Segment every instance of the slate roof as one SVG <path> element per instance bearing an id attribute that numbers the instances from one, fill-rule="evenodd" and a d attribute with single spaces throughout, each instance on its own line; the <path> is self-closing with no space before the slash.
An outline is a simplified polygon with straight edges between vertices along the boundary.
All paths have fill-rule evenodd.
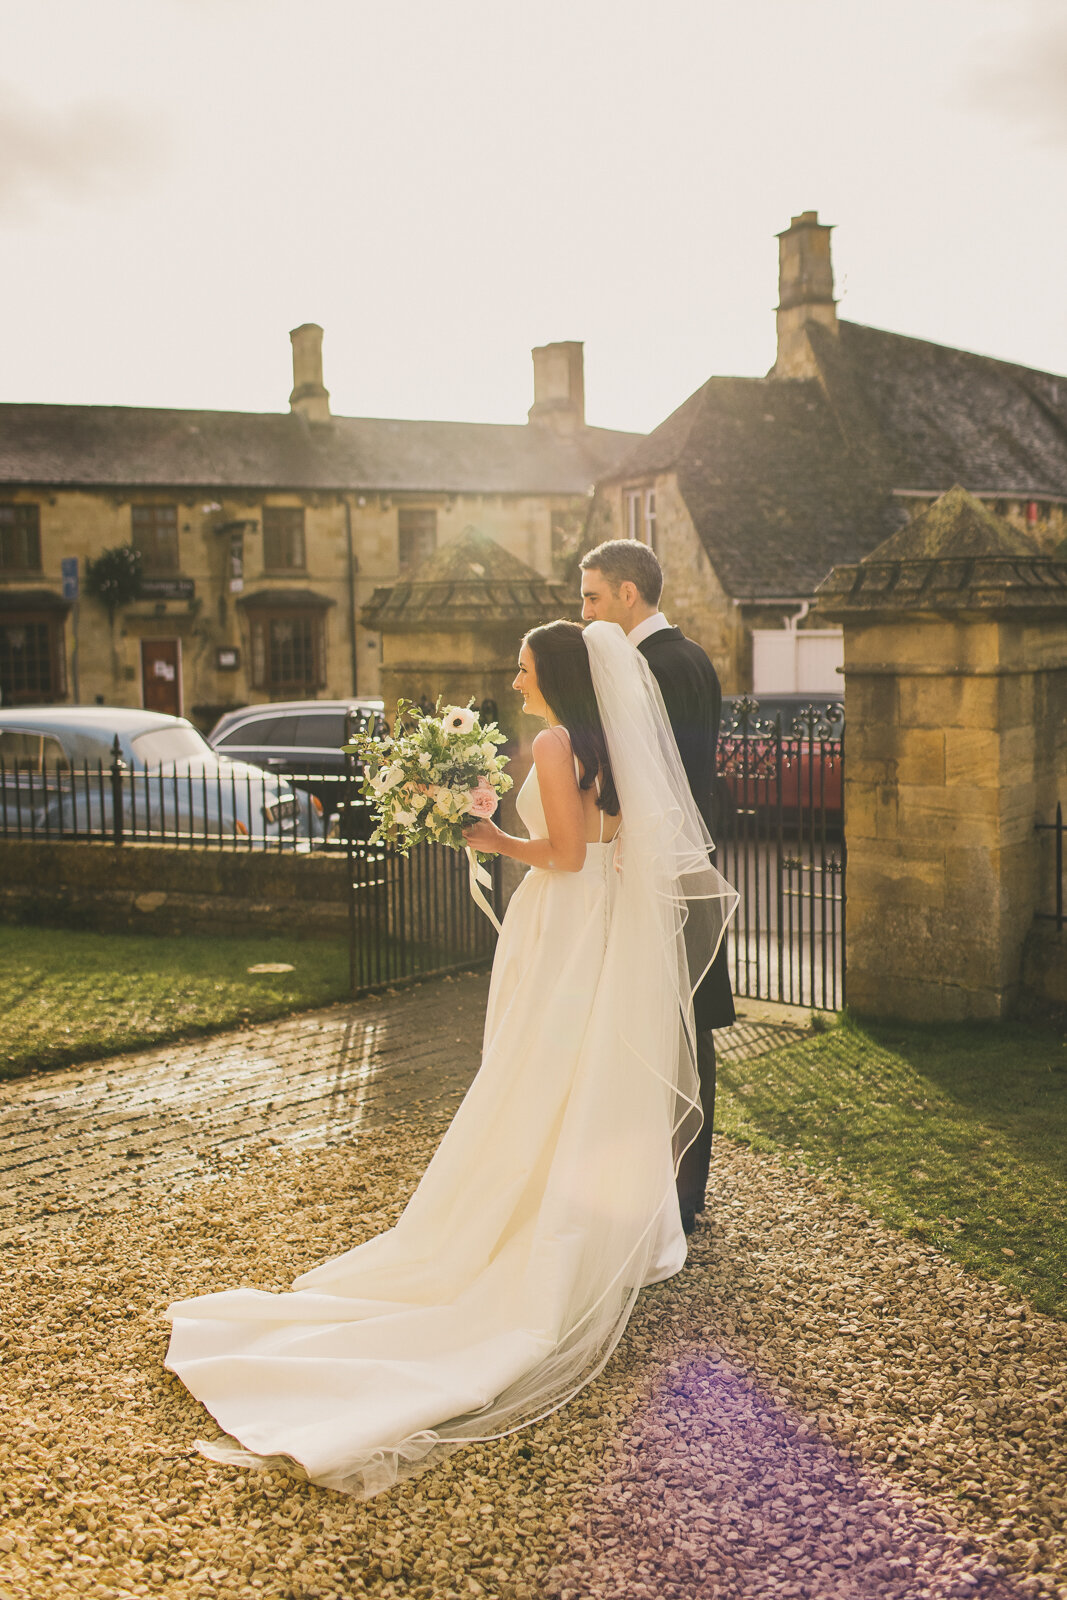
<path id="1" fill-rule="evenodd" d="M 892 532 L 902 518 L 883 483 L 844 444 L 827 400 L 817 381 L 780 381 L 767 379 L 713 378 L 631 453 L 613 479 L 676 470 L 680 490 L 719 579 L 730 594 L 738 598 L 807 597 L 834 563 L 856 559 Z"/>
<path id="2" fill-rule="evenodd" d="M 896 488 L 942 492 L 959 483 L 975 494 L 1067 498 L 1067 378 L 968 352 L 853 324 L 841 323 L 838 338 L 816 324 L 808 330 L 830 397 L 841 401 L 836 408 L 844 435 L 859 443 L 865 430 L 873 428 Z"/>
<path id="3" fill-rule="evenodd" d="M 604 480 L 613 482 L 675 470 L 683 497 L 717 574 L 729 593 L 740 600 L 808 597 L 833 565 L 858 561 L 902 525 L 907 512 L 894 491 L 939 493 L 959 482 L 974 493 L 1012 498 L 1067 498 L 1067 379 L 907 337 L 842 322 L 837 336 L 816 324 L 807 325 L 821 377 L 801 380 L 713 377 L 627 455 Z"/>
<path id="4" fill-rule="evenodd" d="M 295 414 L 264 414 L 123 407 L 0 404 L 0 482 L 23 485 L 181 488 L 583 494 L 641 435 L 588 427 L 566 436 L 538 424 L 512 425 L 338 417 L 315 423 Z"/>

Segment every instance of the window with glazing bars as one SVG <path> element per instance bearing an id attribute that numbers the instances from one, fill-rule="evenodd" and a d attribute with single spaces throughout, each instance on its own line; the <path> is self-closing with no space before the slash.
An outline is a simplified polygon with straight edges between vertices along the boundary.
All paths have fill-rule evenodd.
<path id="1" fill-rule="evenodd" d="M 133 544 L 141 552 L 143 573 L 147 576 L 177 573 L 179 569 L 178 545 L 177 507 L 173 505 L 145 505 L 131 507 Z"/>
<path id="2" fill-rule="evenodd" d="M 254 687 L 270 691 L 322 688 L 325 684 L 325 631 L 321 615 L 303 612 L 257 617 L 252 626 L 252 662 Z"/>
<path id="3" fill-rule="evenodd" d="M 0 503 L 0 571 L 41 571 L 39 515 L 39 505 L 32 503 Z"/>
<path id="4" fill-rule="evenodd" d="M 436 509 L 401 508 L 398 513 L 398 568 L 401 576 L 407 576 L 413 573 L 422 562 L 435 552 L 436 544 Z"/>
<path id="5" fill-rule="evenodd" d="M 52 700 L 63 696 L 65 689 L 61 626 L 46 619 L 21 617 L 16 621 L 0 622 L 0 695 L 5 705 Z"/>
<path id="6" fill-rule="evenodd" d="M 306 566 L 305 541 L 305 512 L 303 507 L 283 507 L 265 506 L 262 513 L 263 555 L 264 569 L 278 571 L 304 570 Z"/>
<path id="7" fill-rule="evenodd" d="M 624 490 L 624 509 L 627 538 L 646 543 L 655 553 L 656 549 L 656 504 L 655 489 L 650 487 Z"/>

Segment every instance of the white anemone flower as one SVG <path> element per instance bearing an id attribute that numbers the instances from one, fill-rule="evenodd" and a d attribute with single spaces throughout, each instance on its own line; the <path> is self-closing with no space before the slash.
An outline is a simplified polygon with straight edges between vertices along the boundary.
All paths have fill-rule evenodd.
<path id="1" fill-rule="evenodd" d="M 443 728 L 448 732 L 458 734 L 464 734 L 472 731 L 476 722 L 475 714 L 468 708 L 451 707 L 446 709 L 442 717 Z"/>

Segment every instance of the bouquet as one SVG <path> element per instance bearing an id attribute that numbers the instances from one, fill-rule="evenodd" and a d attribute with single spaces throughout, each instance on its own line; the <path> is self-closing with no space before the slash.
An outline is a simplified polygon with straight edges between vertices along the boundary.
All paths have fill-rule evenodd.
<path id="1" fill-rule="evenodd" d="M 465 819 L 492 817 L 501 796 L 512 787 L 512 779 L 504 770 L 508 761 L 497 750 L 507 739 L 494 722 L 483 728 L 476 713 L 469 708 L 437 706 L 433 715 L 420 715 L 414 703 L 400 699 L 392 736 L 356 735 L 344 752 L 359 756 L 366 768 L 361 791 L 371 802 L 378 820 L 370 840 L 389 843 L 406 855 L 413 845 L 433 841 L 469 851 L 462 829 Z"/>

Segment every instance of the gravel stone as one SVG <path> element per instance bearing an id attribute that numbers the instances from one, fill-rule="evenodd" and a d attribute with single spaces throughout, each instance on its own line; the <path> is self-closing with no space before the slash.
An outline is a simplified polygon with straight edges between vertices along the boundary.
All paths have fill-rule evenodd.
<path id="1" fill-rule="evenodd" d="M 212 1044 L 243 1063 L 244 1100 L 184 1048 L 5 1089 L 2 1108 L 14 1133 L 5 1172 L 25 1224 L 0 1241 L 3 1302 L 0 1461 L 0 1600 L 115 1600 L 163 1594 L 176 1600 L 411 1600 L 705 1600 L 957 1600 L 1067 1599 L 1067 1328 L 872 1219 L 834 1184 L 786 1161 L 717 1140 L 708 1205 L 683 1275 L 642 1295 L 621 1346 L 599 1380 L 561 1412 L 510 1438 L 458 1451 L 434 1471 L 364 1505 L 273 1472 L 237 1472 L 202 1460 L 191 1444 L 214 1425 L 163 1365 L 168 1300 L 241 1283 L 281 1290 L 299 1272 L 392 1224 L 425 1166 L 476 1057 L 479 978 L 321 1013 L 319 1027 L 298 1032 L 304 1053 L 277 1051 L 277 1027 Z M 198 1142 L 195 1162 L 175 1163 L 166 1065 Z M 313 1086 L 341 1059 L 329 1108 L 286 1085 L 291 1070 Z M 121 1159 L 121 1180 L 102 1177 L 99 1144 L 143 1155 L 143 1166 Z M 435 1077 L 435 1039 L 452 1050 Z M 457 1005 L 472 1019 L 456 1046 Z"/>

